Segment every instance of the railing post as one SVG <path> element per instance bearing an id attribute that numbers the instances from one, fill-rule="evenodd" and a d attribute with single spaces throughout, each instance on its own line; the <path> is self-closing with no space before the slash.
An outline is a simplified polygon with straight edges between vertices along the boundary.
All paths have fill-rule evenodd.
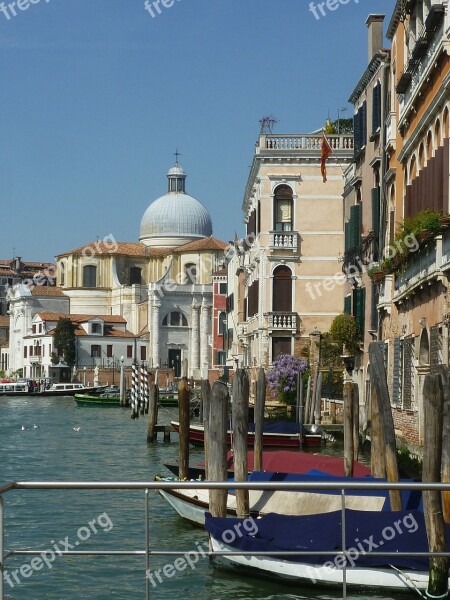
<path id="1" fill-rule="evenodd" d="M 145 540 L 146 562 L 146 570 L 145 574 L 146 578 L 146 600 L 150 600 L 150 580 L 149 576 L 150 564 L 150 555 L 149 557 L 150 549 L 150 545 L 149 522 L 149 505 L 148 501 L 149 495 L 149 491 L 147 487 L 145 490 Z M 0 600 L 4 600 L 1 598 L 0 596 Z"/>
<path id="2" fill-rule="evenodd" d="M 346 600 L 347 596 L 347 582 L 346 578 L 347 572 L 346 573 L 347 565 L 347 560 L 346 537 L 346 528 L 345 497 L 345 490 L 341 488 L 341 506 L 342 514 L 341 523 L 342 543 L 342 547 L 343 555 L 345 559 L 342 572 L 343 576 L 343 599 Z"/>
<path id="3" fill-rule="evenodd" d="M 4 535 L 4 502 L 3 497 L 4 496 L 0 495 L 0 600 L 4 600 L 4 549 L 3 545 Z"/>

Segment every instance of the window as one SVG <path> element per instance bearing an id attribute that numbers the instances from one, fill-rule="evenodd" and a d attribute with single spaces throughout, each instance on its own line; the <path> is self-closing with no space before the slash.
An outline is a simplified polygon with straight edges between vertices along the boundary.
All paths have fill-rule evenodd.
<path id="1" fill-rule="evenodd" d="M 222 295 L 226 295 L 227 293 L 227 283 L 219 283 L 219 294 Z"/>
<path id="2" fill-rule="evenodd" d="M 129 285 L 141 285 L 142 281 L 141 274 L 141 268 L 137 267 L 131 267 L 130 270 L 130 281 Z"/>
<path id="3" fill-rule="evenodd" d="M 100 358 L 101 356 L 101 346 L 99 345 L 91 345 L 91 357 L 94 358 Z"/>
<path id="4" fill-rule="evenodd" d="M 133 347 L 132 345 L 128 345 L 127 348 L 127 358 L 133 358 Z"/>
<path id="5" fill-rule="evenodd" d="M 93 266 L 85 266 L 83 269 L 83 287 L 90 288 L 95 288 L 97 284 L 97 267 Z"/>
<path id="6" fill-rule="evenodd" d="M 194 284 L 197 283 L 197 274 L 196 265 L 192 263 L 187 263 L 185 266 L 185 277 L 186 283 L 190 283 Z"/>
<path id="7" fill-rule="evenodd" d="M 165 316 L 162 322 L 162 326 L 173 327 L 187 327 L 188 325 L 186 317 L 180 312 L 173 311 Z"/>
<path id="8" fill-rule="evenodd" d="M 289 267 L 282 265 L 276 268 L 273 273 L 273 306 L 272 308 L 273 312 L 292 312 L 292 272 Z"/>
<path id="9" fill-rule="evenodd" d="M 227 297 L 226 308 L 227 312 L 230 312 L 234 310 L 234 294 L 232 293 Z"/>
<path id="10" fill-rule="evenodd" d="M 102 332 L 102 328 L 101 323 L 97 323 L 91 323 L 91 334 L 101 334 Z"/>
<path id="11" fill-rule="evenodd" d="M 374 86 L 373 91 L 373 95 L 372 118 L 372 136 L 374 136 L 380 132 L 381 126 L 381 84 L 378 82 L 376 86 Z"/>
<path id="12" fill-rule="evenodd" d="M 218 351 L 216 355 L 216 365 L 225 365 L 226 363 L 226 359 L 227 353 L 224 351 Z"/>
<path id="13" fill-rule="evenodd" d="M 293 227 L 292 211 L 293 205 L 293 198 L 292 189 L 286 185 L 281 185 L 276 188 L 274 196 L 274 231 L 292 231 Z"/>
<path id="14" fill-rule="evenodd" d="M 63 286 L 65 285 L 65 264 L 66 263 L 62 262 L 60 264 L 60 285 Z"/>
<path id="15" fill-rule="evenodd" d="M 292 338 L 288 337 L 272 337 L 272 361 L 276 360 L 280 354 L 286 354 L 290 355 L 292 350 Z"/>
<path id="16" fill-rule="evenodd" d="M 113 356 L 113 346 L 111 345 L 107 345 L 107 358 L 112 358 Z"/>
<path id="17" fill-rule="evenodd" d="M 24 358 L 27 358 L 27 348 L 28 347 L 24 346 Z"/>
<path id="18" fill-rule="evenodd" d="M 219 335 L 225 335 L 227 323 L 226 322 L 227 318 L 225 312 L 221 312 L 218 316 L 218 331 Z"/>
<path id="19" fill-rule="evenodd" d="M 141 346 L 140 351 L 140 357 L 141 361 L 146 361 L 147 359 L 147 350 L 146 346 Z"/>
<path id="20" fill-rule="evenodd" d="M 42 324 L 39 324 L 38 329 L 39 333 L 42 333 Z"/>

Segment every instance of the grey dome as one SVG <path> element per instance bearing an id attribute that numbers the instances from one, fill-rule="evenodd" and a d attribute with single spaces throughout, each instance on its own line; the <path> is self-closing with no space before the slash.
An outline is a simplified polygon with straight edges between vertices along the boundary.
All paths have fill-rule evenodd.
<path id="1" fill-rule="evenodd" d="M 169 190 L 178 190 L 172 191 L 154 201 L 147 209 L 141 221 L 140 232 L 140 241 L 149 246 L 164 246 L 168 247 L 177 246 L 199 238 L 212 236 L 212 224 L 210 216 L 205 207 L 197 200 L 184 192 L 184 180 L 186 175 L 178 163 L 168 172 Z"/>

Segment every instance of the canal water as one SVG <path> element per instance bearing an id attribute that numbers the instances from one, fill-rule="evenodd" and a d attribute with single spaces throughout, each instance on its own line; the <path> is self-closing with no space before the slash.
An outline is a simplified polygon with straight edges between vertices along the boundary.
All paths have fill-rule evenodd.
<path id="1" fill-rule="evenodd" d="M 5 550 L 13 548 L 48 549 L 46 565 L 43 561 L 32 563 L 32 557 L 12 557 L 6 563 L 5 598 L 9 600 L 73 600 L 82 598 L 91 600 L 145 600 L 145 557 L 58 557 L 57 549 L 144 550 L 144 491 L 17 491 L 5 494 Z M 34 480 L 80 481 L 117 480 L 149 481 L 155 473 L 164 471 L 163 464 L 177 461 L 178 445 L 174 435 L 170 444 L 146 445 L 146 417 L 133 421 L 127 408 L 78 407 L 72 398 L 0 398 L 0 482 Z M 216 570 L 208 559 L 200 557 L 197 563 L 159 582 L 155 575 L 151 591 L 151 599 L 220 600 L 294 600 L 309 599 L 332 600 L 343 597 L 341 593 L 288 587 L 254 578 L 243 578 Z M 195 529 L 178 517 L 156 492 L 150 491 L 150 537 L 152 549 L 195 551 L 204 546 L 208 536 L 200 529 Z M 175 561 L 176 557 L 151 557 L 151 572 Z M 159 422 L 169 422 L 177 413 L 172 409 L 161 409 Z M 373 600 L 386 600 L 392 596 L 377 595 L 375 590 Z M 202 458 L 197 450 L 191 464 Z M 365 596 L 351 595 L 347 598 L 362 600 Z"/>

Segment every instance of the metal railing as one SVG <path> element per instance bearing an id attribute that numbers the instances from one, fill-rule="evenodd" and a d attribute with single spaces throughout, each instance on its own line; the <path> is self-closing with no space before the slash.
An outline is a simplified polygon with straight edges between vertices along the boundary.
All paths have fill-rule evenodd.
<path id="1" fill-rule="evenodd" d="M 144 490 L 144 550 L 58 550 L 59 556 L 145 556 L 146 567 L 145 576 L 146 600 L 150 600 L 150 580 L 148 576 L 151 556 L 181 556 L 186 554 L 186 550 L 162 550 L 150 548 L 149 490 L 181 490 L 198 489 L 207 490 L 214 489 L 223 490 L 238 489 L 270 491 L 341 491 L 341 514 L 342 550 L 306 551 L 249 551 L 203 552 L 204 556 L 212 557 L 217 556 L 315 556 L 319 557 L 330 556 L 341 556 L 347 561 L 349 557 L 347 549 L 345 504 L 346 496 L 345 491 L 372 490 L 386 491 L 391 490 L 414 490 L 418 491 L 429 490 L 450 492 L 450 484 L 434 483 L 419 483 L 355 482 L 350 480 L 346 482 L 235 482 L 216 482 L 192 480 L 188 481 L 174 481 L 128 482 L 89 482 L 21 481 L 8 483 L 0 487 L 0 600 L 4 600 L 4 581 L 5 561 L 12 556 L 37 556 L 47 552 L 47 549 L 15 549 L 4 552 L 4 524 L 5 518 L 4 495 L 12 490 Z M 371 550 L 367 555 L 378 557 L 450 557 L 450 552 L 375 552 Z M 343 562 L 342 598 L 347 598 L 346 572 L 349 568 Z"/>

